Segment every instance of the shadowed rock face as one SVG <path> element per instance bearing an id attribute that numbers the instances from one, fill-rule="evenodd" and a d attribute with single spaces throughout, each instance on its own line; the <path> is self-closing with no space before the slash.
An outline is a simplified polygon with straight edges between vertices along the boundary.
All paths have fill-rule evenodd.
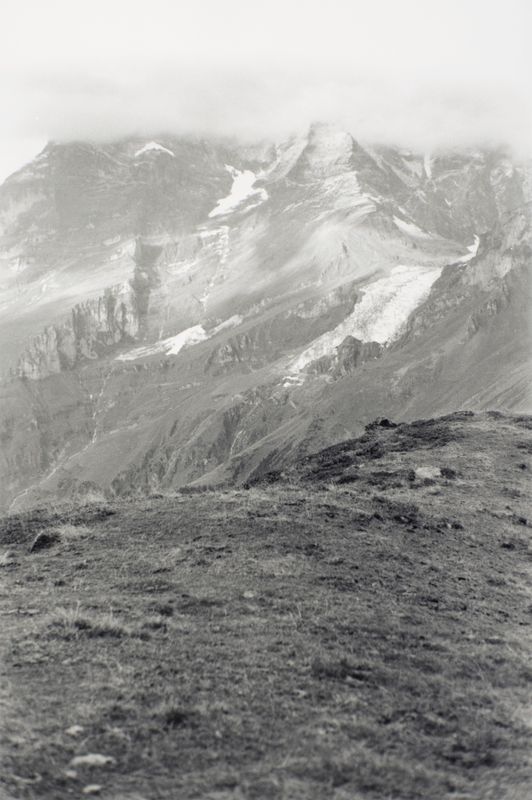
<path id="1" fill-rule="evenodd" d="M 0 385 L 1 503 L 25 504 L 58 492 L 68 495 L 81 485 L 116 493 L 178 486 L 193 481 L 238 481 L 355 434 L 377 414 L 405 420 L 465 408 L 532 409 L 528 388 L 530 267 L 529 167 L 513 163 L 504 151 L 467 151 L 421 155 L 358 143 L 350 134 L 317 124 L 306 135 L 274 147 L 163 136 L 154 143 L 134 138 L 101 146 L 89 143 L 53 144 L 0 187 L 0 362 L 8 376 Z"/>
<path id="2" fill-rule="evenodd" d="M 340 375 L 344 375 L 354 370 L 360 365 L 371 359 L 378 358 L 382 352 L 382 346 L 376 342 L 362 342 L 354 337 L 348 336 L 337 349 L 337 357 L 336 374 Z"/>

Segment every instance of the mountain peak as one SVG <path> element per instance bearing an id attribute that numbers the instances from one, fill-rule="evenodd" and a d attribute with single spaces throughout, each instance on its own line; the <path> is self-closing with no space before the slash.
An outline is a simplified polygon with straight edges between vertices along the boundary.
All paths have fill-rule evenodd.
<path id="1" fill-rule="evenodd" d="M 318 178 L 343 173 L 351 169 L 353 152 L 356 144 L 351 134 L 332 124 L 320 122 L 313 122 L 310 126 L 306 138 L 306 143 L 295 166 L 295 170 L 300 177 L 313 177 Z"/>

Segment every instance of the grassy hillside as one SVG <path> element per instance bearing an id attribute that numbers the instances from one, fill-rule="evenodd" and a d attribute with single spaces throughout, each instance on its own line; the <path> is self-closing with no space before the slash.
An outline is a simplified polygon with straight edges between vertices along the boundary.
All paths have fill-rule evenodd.
<path id="1" fill-rule="evenodd" d="M 532 534 L 529 509 L 532 418 L 463 414 L 395 427 L 372 425 L 363 438 L 337 445 L 247 489 L 178 493 L 135 500 L 40 509 L 0 520 L 1 708 L 2 798 L 76 798 L 93 794 L 109 800 L 233 800 L 396 799 L 524 800 L 532 795 L 531 724 Z"/>

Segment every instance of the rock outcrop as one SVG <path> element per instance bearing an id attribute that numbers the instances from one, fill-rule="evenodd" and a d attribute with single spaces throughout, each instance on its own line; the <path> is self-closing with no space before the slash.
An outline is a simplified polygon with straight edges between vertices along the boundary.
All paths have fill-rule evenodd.
<path id="1" fill-rule="evenodd" d="M 72 369 L 87 359 L 96 359 L 103 355 L 108 348 L 123 342 L 134 342 L 139 334 L 140 326 L 139 322 L 140 318 L 136 292 L 132 286 L 122 286 L 107 290 L 103 297 L 77 305 L 72 310 L 70 320 L 59 326 L 48 326 L 39 336 L 35 337 L 19 360 L 16 370 L 16 376 L 23 379 L 40 380 L 64 370 Z"/>
<path id="2" fill-rule="evenodd" d="M 366 342 L 349 335 L 335 349 L 335 353 L 318 359 L 312 362 L 305 368 L 305 372 L 318 375 L 329 374 L 335 379 L 349 374 L 365 363 L 380 357 L 385 347 L 377 342 Z"/>

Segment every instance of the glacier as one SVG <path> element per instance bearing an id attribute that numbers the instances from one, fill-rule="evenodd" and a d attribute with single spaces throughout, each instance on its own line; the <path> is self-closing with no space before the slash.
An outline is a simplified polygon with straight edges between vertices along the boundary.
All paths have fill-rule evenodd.
<path id="1" fill-rule="evenodd" d="M 374 341 L 384 345 L 397 338 L 411 314 L 429 294 L 430 289 L 442 272 L 442 267 L 426 267 L 399 265 L 391 270 L 390 274 L 367 285 L 363 290 L 363 297 L 349 316 L 334 329 L 323 334 L 301 353 L 291 365 L 291 373 L 301 372 L 310 362 L 330 353 L 349 335 L 366 342 Z"/>

